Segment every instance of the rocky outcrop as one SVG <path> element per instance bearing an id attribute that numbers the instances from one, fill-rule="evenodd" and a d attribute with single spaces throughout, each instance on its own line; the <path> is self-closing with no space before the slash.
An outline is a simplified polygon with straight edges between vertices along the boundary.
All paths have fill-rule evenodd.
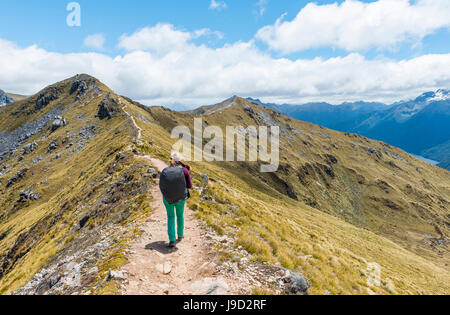
<path id="1" fill-rule="evenodd" d="M 110 93 L 101 101 L 99 105 L 97 117 L 101 119 L 106 119 L 104 118 L 110 119 L 117 115 L 120 111 L 119 107 L 118 100 L 112 97 Z"/>
<path id="2" fill-rule="evenodd" d="M 51 87 L 45 91 L 41 93 L 40 93 L 36 101 L 35 108 L 36 111 L 40 110 L 58 98 L 58 91 L 55 87 Z"/>
<path id="3" fill-rule="evenodd" d="M 86 81 L 80 80 L 74 81 L 71 87 L 70 94 L 74 94 L 75 93 L 77 94 L 76 98 L 79 99 L 85 94 L 88 89 L 88 85 L 87 85 Z"/>
<path id="4" fill-rule="evenodd" d="M 61 117 L 62 116 L 56 116 L 55 119 L 52 124 L 51 131 L 53 132 L 62 127 L 66 126 L 67 124 L 67 123 L 66 119 Z"/>
<path id="5" fill-rule="evenodd" d="M 33 187 L 29 187 L 21 191 L 20 192 L 20 196 L 18 202 L 20 203 L 24 203 L 28 201 L 32 201 L 40 199 L 41 195 L 40 194 L 33 191 L 32 188 Z"/>
<path id="6" fill-rule="evenodd" d="M 78 152 L 84 149 L 88 140 L 96 136 L 97 135 L 96 130 L 96 125 L 89 125 L 91 126 L 82 127 L 79 131 L 78 133 L 79 137 L 76 145 L 75 152 Z M 67 145 L 70 147 L 74 145 L 75 144 L 71 142 Z"/>
<path id="7" fill-rule="evenodd" d="M 48 148 L 48 152 L 51 152 L 55 150 L 59 147 L 58 140 L 53 140 L 50 144 Z"/>
<path id="8" fill-rule="evenodd" d="M 84 97 L 86 95 L 91 91 L 97 91 L 94 93 L 95 97 L 101 94 L 102 91 L 100 87 L 99 88 L 98 80 L 93 77 L 86 74 L 80 74 L 75 77 L 75 81 L 73 82 L 71 86 L 70 93 L 71 95 L 76 94 L 75 100 L 77 101 Z"/>
<path id="9" fill-rule="evenodd" d="M 33 142 L 24 146 L 22 152 L 23 155 L 27 155 L 38 149 L 38 145 L 34 140 Z"/>
<path id="10" fill-rule="evenodd" d="M 7 158 L 12 158 L 12 154 L 23 144 L 30 138 L 40 132 L 44 128 L 57 116 L 61 114 L 61 109 L 55 109 L 49 113 L 29 123 L 23 125 L 8 134 L 6 131 L 0 131 L 0 161 L 4 160 Z"/>
<path id="11" fill-rule="evenodd" d="M 245 111 L 251 114 L 255 114 L 255 113 L 251 106 L 247 105 L 245 105 L 244 108 Z"/>
<path id="12" fill-rule="evenodd" d="M 7 184 L 7 188 L 13 185 L 25 176 L 28 170 L 27 168 L 24 168 L 18 171 L 13 177 L 9 179 Z"/>

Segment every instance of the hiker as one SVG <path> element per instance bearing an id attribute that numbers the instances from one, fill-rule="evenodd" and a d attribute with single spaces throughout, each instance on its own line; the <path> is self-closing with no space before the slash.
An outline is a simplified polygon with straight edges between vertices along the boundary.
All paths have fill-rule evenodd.
<path id="1" fill-rule="evenodd" d="M 160 177 L 160 188 L 163 195 L 163 201 L 167 211 L 168 223 L 168 233 L 170 242 L 168 247 L 172 248 L 176 246 L 176 241 L 181 242 L 184 238 L 184 210 L 186 201 L 190 198 L 189 191 L 192 187 L 192 182 L 190 174 L 190 167 L 182 163 L 182 156 L 178 152 L 171 155 L 170 166 L 163 170 Z M 175 220 L 177 224 L 177 232 L 175 226 Z"/>

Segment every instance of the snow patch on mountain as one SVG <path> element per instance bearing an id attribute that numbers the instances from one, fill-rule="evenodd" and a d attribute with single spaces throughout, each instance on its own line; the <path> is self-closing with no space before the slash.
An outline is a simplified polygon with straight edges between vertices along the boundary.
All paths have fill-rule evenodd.
<path id="1" fill-rule="evenodd" d="M 14 102 L 14 100 L 7 95 L 4 91 L 0 90 L 0 107 L 1 107 L 10 103 Z"/>
<path id="2" fill-rule="evenodd" d="M 431 104 L 435 102 L 442 101 L 446 101 L 450 100 L 450 90 L 440 89 L 434 92 L 433 91 L 424 93 L 413 101 L 406 102 L 402 104 L 397 105 L 394 115 L 396 121 L 400 123 L 404 122 L 408 120 L 415 115 L 420 112 Z"/>
<path id="3" fill-rule="evenodd" d="M 436 101 L 441 101 L 450 100 L 450 90 L 445 90 L 439 89 L 441 90 L 436 91 L 434 96 L 428 100 L 430 103 Z"/>

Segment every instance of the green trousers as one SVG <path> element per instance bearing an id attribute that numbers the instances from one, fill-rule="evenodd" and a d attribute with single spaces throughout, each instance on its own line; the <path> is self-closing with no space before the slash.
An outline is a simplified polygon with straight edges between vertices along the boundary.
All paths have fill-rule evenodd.
<path id="1" fill-rule="evenodd" d="M 163 201 L 166 208 L 168 220 L 168 233 L 170 242 L 175 242 L 177 239 L 176 234 L 175 221 L 177 221 L 177 231 L 178 237 L 184 237 L 184 210 L 186 201 L 181 202 L 174 204 L 169 204 L 164 197 Z"/>

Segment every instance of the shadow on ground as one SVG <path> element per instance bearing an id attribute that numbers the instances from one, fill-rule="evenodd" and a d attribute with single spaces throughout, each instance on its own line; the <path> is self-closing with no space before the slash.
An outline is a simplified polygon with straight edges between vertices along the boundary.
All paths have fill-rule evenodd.
<path id="1" fill-rule="evenodd" d="M 173 253 L 179 250 L 177 249 L 179 248 L 169 248 L 167 242 L 159 241 L 158 242 L 154 242 L 146 245 L 145 248 L 145 249 L 150 250 L 155 250 L 162 254 L 166 254 L 165 255 Z"/>

